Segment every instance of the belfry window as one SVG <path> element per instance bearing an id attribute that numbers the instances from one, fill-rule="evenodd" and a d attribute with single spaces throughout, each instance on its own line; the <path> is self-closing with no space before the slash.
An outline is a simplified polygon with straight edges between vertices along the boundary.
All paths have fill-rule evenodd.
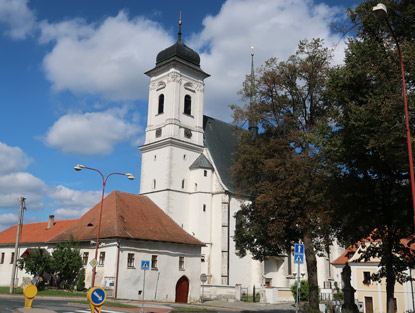
<path id="1" fill-rule="evenodd" d="M 164 95 L 162 94 L 160 94 L 158 100 L 158 114 L 160 114 L 164 112 Z"/>
<path id="2" fill-rule="evenodd" d="M 191 115 L 191 99 L 190 95 L 186 95 L 184 99 L 184 114 L 189 115 Z"/>

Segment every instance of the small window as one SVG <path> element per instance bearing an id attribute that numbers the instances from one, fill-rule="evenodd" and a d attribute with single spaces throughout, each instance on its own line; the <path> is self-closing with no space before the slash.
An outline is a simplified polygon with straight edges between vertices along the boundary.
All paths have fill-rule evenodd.
<path id="1" fill-rule="evenodd" d="M 189 115 L 191 115 L 191 99 L 190 95 L 186 95 L 184 99 L 184 114 Z"/>
<path id="2" fill-rule="evenodd" d="M 205 261 L 205 255 L 202 254 L 201 257 L 201 262 L 204 263 Z"/>
<path id="3" fill-rule="evenodd" d="M 156 181 L 157 180 L 153 179 L 153 189 L 156 189 Z"/>
<path id="4" fill-rule="evenodd" d="M 203 204 L 203 212 L 206 212 L 206 204 Z"/>
<path id="5" fill-rule="evenodd" d="M 160 114 L 164 112 L 164 95 L 162 94 L 160 94 L 158 100 L 158 114 Z"/>
<path id="6" fill-rule="evenodd" d="M 207 177 L 207 170 L 204 170 L 204 176 Z"/>
<path id="7" fill-rule="evenodd" d="M 157 155 L 154 155 L 154 161 L 158 160 L 157 159 Z"/>
<path id="8" fill-rule="evenodd" d="M 105 252 L 100 252 L 99 261 L 99 265 L 104 265 L 105 261 Z"/>
<path id="9" fill-rule="evenodd" d="M 151 264 L 151 269 L 153 270 L 157 270 L 157 255 L 152 255 Z"/>
<path id="10" fill-rule="evenodd" d="M 83 259 L 82 257 L 83 263 L 84 266 L 87 265 L 88 262 L 89 252 L 84 252 L 83 255 Z"/>
<path id="11" fill-rule="evenodd" d="M 363 274 L 363 283 L 368 286 L 370 285 L 371 281 L 371 275 L 369 271 L 364 271 Z"/>
<path id="12" fill-rule="evenodd" d="M 129 253 L 128 256 L 127 263 L 127 267 L 134 267 L 134 255 L 133 253 Z"/>
<path id="13" fill-rule="evenodd" d="M 13 251 L 11 254 L 10 264 L 13 264 L 14 260 L 15 253 Z"/>
<path id="14" fill-rule="evenodd" d="M 186 160 L 186 154 L 183 155 L 183 160 Z"/>
<path id="15" fill-rule="evenodd" d="M 184 189 L 185 187 L 185 180 L 183 179 L 182 181 L 181 188 Z"/>
<path id="16" fill-rule="evenodd" d="M 179 270 L 185 270 L 184 257 L 180 256 L 182 257 L 179 257 Z"/>
<path id="17" fill-rule="evenodd" d="M 195 191 L 199 190 L 198 189 L 198 186 L 196 182 L 194 187 Z"/>
<path id="18" fill-rule="evenodd" d="M 3 264 L 4 262 L 5 254 L 3 251 L 1 254 L 0 264 Z"/>

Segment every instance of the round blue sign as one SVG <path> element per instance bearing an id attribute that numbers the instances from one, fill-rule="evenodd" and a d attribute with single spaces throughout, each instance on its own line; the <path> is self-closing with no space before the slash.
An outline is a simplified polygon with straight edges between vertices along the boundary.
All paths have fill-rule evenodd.
<path id="1" fill-rule="evenodd" d="M 96 287 L 91 291 L 90 295 L 90 299 L 92 304 L 96 306 L 99 306 L 103 304 L 106 298 L 106 293 L 104 289 L 100 287 Z"/>

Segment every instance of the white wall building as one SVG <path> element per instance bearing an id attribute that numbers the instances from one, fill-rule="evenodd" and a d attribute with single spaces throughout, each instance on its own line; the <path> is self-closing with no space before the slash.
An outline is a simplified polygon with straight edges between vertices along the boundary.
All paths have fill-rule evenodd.
<path id="1" fill-rule="evenodd" d="M 198 302 L 200 297 L 201 248 L 204 244 L 187 233 L 150 200 L 146 197 L 118 191 L 114 191 L 104 199 L 100 236 L 100 246 L 98 252 L 95 285 L 107 289 L 108 294 L 117 298 L 138 300 L 142 300 L 144 272 L 141 268 L 141 261 L 149 261 L 150 267 L 146 274 L 144 300 L 152 300 L 174 302 Z M 69 240 L 71 236 L 80 243 L 80 251 L 86 271 L 85 287 L 90 288 L 92 280 L 92 268 L 89 263 L 95 256 L 95 247 L 100 207 L 99 203 L 77 220 L 56 221 L 52 219 L 48 222 L 25 224 L 22 229 L 19 257 L 26 249 L 40 247 L 52 252 L 57 243 Z M 12 269 L 12 259 L 17 227 L 14 226 L 0 233 L 0 286 L 10 286 Z M 15 285 L 19 286 L 30 281 L 32 277 L 23 271 L 18 271 Z"/>
<path id="2" fill-rule="evenodd" d="M 140 194 L 150 198 L 185 230 L 206 244 L 202 249 L 202 272 L 207 274 L 209 285 L 234 285 L 239 284 L 250 289 L 254 286 L 259 287 L 264 285 L 278 287 L 279 300 L 292 300 L 291 292 L 287 289 L 294 281 L 293 273 L 297 270 L 290 255 L 271 256 L 264 262 L 256 261 L 249 257 L 239 258 L 233 239 L 235 228 L 235 215 L 244 199 L 237 197 L 231 182 L 230 168 L 232 161 L 232 154 L 237 144 L 237 138 L 232 125 L 203 115 L 204 109 L 204 79 L 210 76 L 201 69 L 199 55 L 183 43 L 180 29 L 177 42 L 157 55 L 155 67 L 146 73 L 150 77 L 147 126 L 146 130 L 145 143 L 140 148 L 142 155 Z M 335 255 L 318 258 L 320 286 L 333 277 L 330 261 L 341 253 L 337 248 L 331 250 Z M 300 271 L 306 271 L 304 264 Z"/>

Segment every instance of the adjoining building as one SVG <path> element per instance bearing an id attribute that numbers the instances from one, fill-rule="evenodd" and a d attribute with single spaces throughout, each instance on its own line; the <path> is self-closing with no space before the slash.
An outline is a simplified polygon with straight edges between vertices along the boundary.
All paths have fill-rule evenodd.
<path id="1" fill-rule="evenodd" d="M 382 279 L 379 283 L 371 280 L 371 275 L 378 272 L 380 268 L 379 266 L 380 262 L 380 258 L 373 258 L 367 261 L 360 260 L 361 253 L 371 245 L 380 245 L 381 241 L 371 241 L 367 240 L 356 243 L 357 244 L 346 249 L 344 253 L 331 263 L 340 270 L 347 264 L 351 267 L 351 285 L 356 291 L 354 295 L 355 301 L 358 306 L 360 312 L 369 313 L 381 313 L 387 311 L 386 298 L 386 279 Z M 409 281 L 402 284 L 396 282 L 394 295 L 395 305 L 395 312 L 414 312 L 415 307 L 414 290 L 414 282 Z M 414 273 L 410 267 L 405 271 L 408 276 L 413 277 Z M 402 240 L 401 243 L 407 247 L 407 240 Z M 414 245 L 410 248 L 415 249 Z"/>
<path id="2" fill-rule="evenodd" d="M 200 268 L 201 248 L 204 244 L 186 232 L 169 217 L 147 197 L 118 191 L 114 191 L 104 199 L 95 285 L 106 288 L 110 296 L 126 299 L 142 299 L 144 272 L 141 268 L 141 261 L 149 261 L 150 267 L 146 274 L 144 300 L 152 300 L 174 302 L 197 302 L 200 298 Z M 89 263 L 95 256 L 95 248 L 100 206 L 100 202 L 77 220 L 55 221 L 52 215 L 48 222 L 23 224 L 20 244 L 20 256 L 29 248 L 41 247 L 51 253 L 57 243 L 73 239 L 79 242 L 80 252 L 86 271 L 85 287 L 90 288 L 92 279 L 92 268 Z M 13 258 L 17 227 L 14 226 L 0 233 L 0 286 L 9 285 L 11 281 L 12 263 L 7 261 Z M 32 277 L 19 269 L 15 285 L 19 286 L 24 282 L 30 281 Z"/>

